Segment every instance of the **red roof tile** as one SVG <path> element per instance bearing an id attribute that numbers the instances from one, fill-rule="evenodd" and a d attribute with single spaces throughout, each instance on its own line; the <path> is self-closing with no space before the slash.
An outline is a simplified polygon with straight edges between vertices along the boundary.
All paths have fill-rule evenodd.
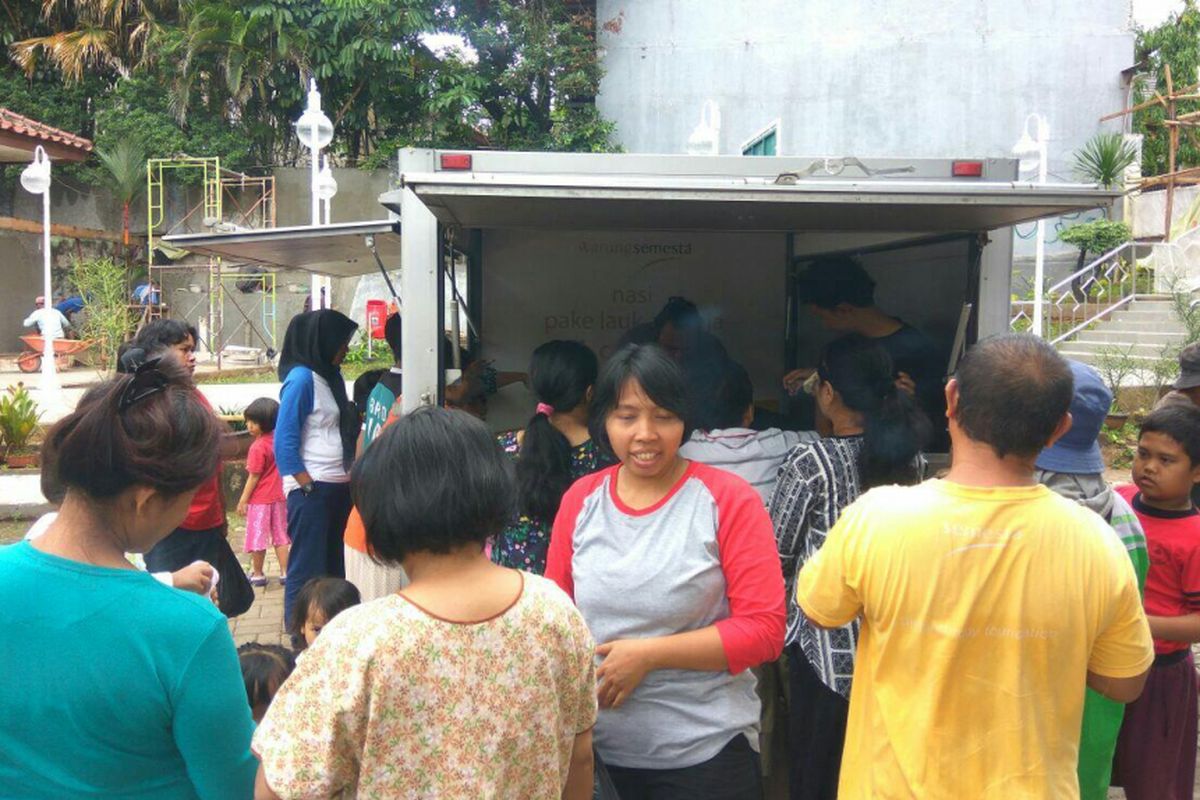
<path id="1" fill-rule="evenodd" d="M 90 140 L 52 127 L 20 115 L 0 106 L 0 131 L 10 131 L 16 134 L 44 142 L 56 143 L 62 146 L 77 149 L 83 152 L 92 152 L 93 145 Z"/>

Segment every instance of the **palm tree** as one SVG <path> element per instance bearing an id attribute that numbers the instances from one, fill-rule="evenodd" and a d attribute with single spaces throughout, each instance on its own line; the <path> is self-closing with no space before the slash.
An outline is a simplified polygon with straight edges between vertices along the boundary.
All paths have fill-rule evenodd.
<path id="1" fill-rule="evenodd" d="M 89 68 L 110 71 L 127 77 L 133 69 L 148 58 L 152 50 L 147 45 L 151 37 L 178 18 L 180 0 L 42 0 L 41 17 L 55 32 L 48 35 L 29 38 L 9 45 L 12 58 L 29 75 L 37 68 L 39 55 L 43 55 L 70 81 L 78 82 Z"/>
<path id="2" fill-rule="evenodd" d="M 1137 160 L 1137 151 L 1133 144 L 1124 140 L 1119 133 L 1100 133 L 1090 139 L 1075 155 L 1075 169 L 1080 176 L 1107 189 L 1112 189 L 1123 183 L 1124 171 Z"/>
<path id="3" fill-rule="evenodd" d="M 146 189 L 146 168 L 147 150 L 143 141 L 124 139 L 110 149 L 95 148 L 95 152 L 108 174 L 108 182 L 114 194 L 115 199 L 122 204 L 122 218 L 123 244 L 127 248 L 129 244 L 130 205 Z"/>

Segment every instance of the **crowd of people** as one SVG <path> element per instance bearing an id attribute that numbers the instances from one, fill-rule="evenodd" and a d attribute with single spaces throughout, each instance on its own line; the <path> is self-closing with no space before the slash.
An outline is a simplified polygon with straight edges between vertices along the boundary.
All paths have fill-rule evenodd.
<path id="1" fill-rule="evenodd" d="M 1200 640 L 1200 517 L 1190 495 L 1200 480 L 1200 409 L 1191 403 L 1186 359 L 1179 392 L 1144 420 L 1129 485 L 1108 486 L 1097 439 L 1112 397 L 1092 368 L 1065 360 L 1040 339 L 1011 333 L 975 343 L 945 383 L 928 371 L 938 356 L 915 330 L 877 309 L 864 271 L 845 265 L 809 286 L 815 313 L 840 335 L 822 348 L 814 369 L 785 381 L 806 391 L 817 414 L 811 431 L 789 431 L 786 417 L 756 408 L 752 380 L 681 297 L 603 363 L 581 342 L 553 340 L 535 349 L 525 379 L 537 402 L 523 428 L 495 434 L 479 418 L 487 365 L 467 369 L 447 405 L 401 414 L 401 362 L 350 398 L 339 367 L 357 326 L 335 310 L 306 311 L 291 321 L 280 357 L 281 398 L 256 401 L 245 415 L 255 437 L 238 511 L 246 516 L 250 576 L 232 561 L 219 489 L 222 428 L 191 379 L 196 332 L 177 322 L 154 322 L 121 354 L 122 374 L 95 388 L 45 438 L 43 486 L 60 508 L 24 543 L 0 550 L 0 670 L 0 792 L 23 797 L 290 798 L 363 797 L 749 800 L 762 797 L 766 736 L 782 741 L 792 798 L 1101 798 L 1121 784 L 1130 800 L 1191 800 L 1196 751 L 1197 693 L 1190 644 Z M 262 584 L 266 549 L 275 548 L 285 579 L 285 620 L 293 646 L 234 645 L 223 616 L 238 613 L 240 582 Z M 925 455 L 942 436 L 952 445 L 949 471 L 934 476 Z M 393 315 L 384 330 L 398 358 L 401 320 Z M 763 718 L 783 706 L 787 723 L 770 730 Z"/>

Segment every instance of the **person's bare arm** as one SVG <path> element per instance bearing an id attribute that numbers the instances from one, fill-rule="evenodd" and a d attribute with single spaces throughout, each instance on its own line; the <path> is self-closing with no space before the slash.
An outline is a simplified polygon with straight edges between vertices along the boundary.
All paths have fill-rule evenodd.
<path id="1" fill-rule="evenodd" d="M 723 671 L 728 669 L 728 661 L 721 637 L 715 624 L 693 631 L 661 637 L 618 640 L 597 646 L 597 653 L 605 658 L 597 669 L 598 698 L 601 708 L 619 707 L 650 671 L 670 668 L 703 671 Z"/>
<path id="2" fill-rule="evenodd" d="M 1115 678 L 1101 675 L 1088 671 L 1087 676 L 1087 686 L 1108 699 L 1121 703 L 1130 703 L 1137 699 L 1141 694 L 1149 673 L 1149 668 L 1139 675 L 1127 678 Z"/>
<path id="3" fill-rule="evenodd" d="M 1186 643 L 1200 642 L 1200 614 L 1189 614 L 1175 617 L 1152 616 L 1147 614 L 1147 618 L 1152 636 L 1156 639 Z"/>
<path id="4" fill-rule="evenodd" d="M 270 787 L 267 782 L 263 768 L 260 763 L 255 782 L 254 800 L 283 800 Z"/>
<path id="5" fill-rule="evenodd" d="M 246 516 L 247 510 L 248 502 L 254 490 L 261 479 L 261 475 L 253 473 L 248 473 L 245 485 L 237 506 L 237 513 L 242 516 Z"/>
<path id="6" fill-rule="evenodd" d="M 592 745 L 593 739 L 592 730 L 590 729 L 575 736 L 570 762 L 568 777 L 562 795 L 563 800 L 589 800 L 593 797 L 594 785 L 594 761 Z"/>

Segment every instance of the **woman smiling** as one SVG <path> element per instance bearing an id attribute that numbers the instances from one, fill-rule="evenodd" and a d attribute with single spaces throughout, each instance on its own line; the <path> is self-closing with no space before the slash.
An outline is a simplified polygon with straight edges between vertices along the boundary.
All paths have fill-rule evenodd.
<path id="1" fill-rule="evenodd" d="M 619 459 L 618 465 L 578 480 L 565 495 L 554 525 L 546 575 L 571 594 L 598 642 L 598 695 L 601 711 L 595 731 L 596 747 L 623 798 L 761 798 L 757 748 L 760 708 L 750 667 L 775 659 L 781 651 L 786 617 L 782 576 L 770 522 L 759 496 L 747 482 L 729 473 L 681 458 L 677 451 L 687 436 L 684 378 L 678 366 L 656 345 L 629 345 L 613 356 L 598 378 L 594 403 L 593 436 Z"/>

